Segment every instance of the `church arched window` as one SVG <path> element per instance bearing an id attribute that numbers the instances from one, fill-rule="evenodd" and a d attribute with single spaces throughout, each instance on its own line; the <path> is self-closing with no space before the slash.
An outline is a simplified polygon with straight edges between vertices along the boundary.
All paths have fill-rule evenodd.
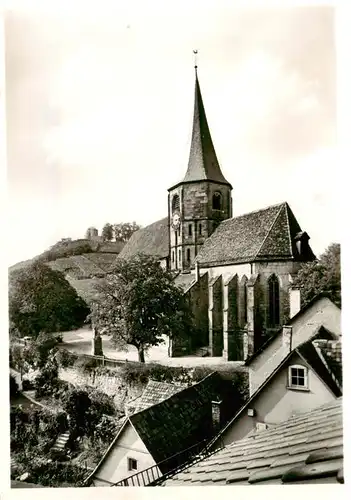
<path id="1" fill-rule="evenodd" d="M 213 194 L 212 201 L 212 206 L 213 210 L 221 210 L 222 206 L 222 196 L 220 192 L 216 192 Z"/>
<path id="2" fill-rule="evenodd" d="M 273 274 L 269 277 L 268 282 L 268 325 L 272 327 L 277 327 L 280 323 L 280 298 L 279 281 L 277 276 Z"/>
<path id="3" fill-rule="evenodd" d="M 180 210 L 180 200 L 178 195 L 177 194 L 173 196 L 172 201 L 172 213 L 173 213 Z"/>
<path id="4" fill-rule="evenodd" d="M 248 279 L 246 275 L 245 275 L 241 278 L 239 288 L 239 298 L 240 296 L 239 303 L 239 324 L 243 327 L 246 325 L 247 321 L 247 285 Z"/>

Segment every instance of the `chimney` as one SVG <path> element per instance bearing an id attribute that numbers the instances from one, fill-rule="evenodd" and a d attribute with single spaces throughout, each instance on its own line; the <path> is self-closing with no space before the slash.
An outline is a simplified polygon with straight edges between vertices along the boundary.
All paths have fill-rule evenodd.
<path id="1" fill-rule="evenodd" d="M 222 401 L 218 400 L 219 401 L 212 401 L 212 418 L 213 428 L 215 432 L 218 431 L 221 425 L 221 407 Z"/>
<path id="2" fill-rule="evenodd" d="M 289 353 L 292 349 L 292 327 L 290 326 L 283 326 L 282 335 L 282 344 L 288 351 Z"/>
<path id="3" fill-rule="evenodd" d="M 199 265 L 197 261 L 195 261 L 195 282 L 198 282 L 200 278 L 200 272 Z"/>

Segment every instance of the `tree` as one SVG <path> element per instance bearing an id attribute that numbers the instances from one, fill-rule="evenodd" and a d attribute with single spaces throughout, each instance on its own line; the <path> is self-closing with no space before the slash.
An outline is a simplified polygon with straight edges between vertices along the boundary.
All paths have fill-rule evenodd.
<path id="1" fill-rule="evenodd" d="M 102 229 L 102 233 L 101 234 L 103 241 L 112 241 L 113 237 L 113 228 L 112 224 L 108 223 L 106 223 Z"/>
<path id="2" fill-rule="evenodd" d="M 50 332 L 70 330 L 82 326 L 89 310 L 86 304 L 77 294 L 75 290 L 68 282 L 62 273 L 51 269 L 43 263 L 35 262 L 30 266 L 13 272 L 10 276 L 9 299 L 9 312 L 10 324 L 14 332 L 19 331 L 22 336 L 29 335 L 36 338 L 40 332 Z"/>
<path id="3" fill-rule="evenodd" d="M 191 326 L 191 315 L 189 305 L 183 291 L 174 284 L 174 275 L 169 271 L 162 269 L 157 260 L 149 256 L 140 254 L 128 260 L 119 259 L 112 271 L 96 288 L 98 292 L 98 300 L 93 304 L 91 317 L 93 325 L 102 333 L 110 334 L 116 346 L 122 349 L 131 344 L 137 348 L 140 362 L 145 362 L 145 352 L 152 346 L 156 346 L 163 342 L 162 336 L 181 337 L 189 333 Z"/>
<path id="4" fill-rule="evenodd" d="M 141 226 L 134 222 L 132 223 L 122 223 L 114 224 L 113 229 L 115 240 L 118 241 L 125 242 L 129 240 L 133 233 L 139 230 Z"/>
<path id="5" fill-rule="evenodd" d="M 316 261 L 303 264 L 297 276 L 296 283 L 301 289 L 302 305 L 305 305 L 317 295 L 321 293 L 326 293 L 337 305 L 341 306 L 341 278 L 340 255 L 340 244 L 336 243 L 332 243 Z"/>
<path id="6" fill-rule="evenodd" d="M 76 437 L 83 436 L 86 431 L 87 422 L 86 422 L 89 410 L 91 406 L 91 400 L 88 394 L 85 390 L 77 389 L 73 389 L 68 393 L 64 402 L 64 409 L 69 417 L 69 425 L 72 432 Z"/>

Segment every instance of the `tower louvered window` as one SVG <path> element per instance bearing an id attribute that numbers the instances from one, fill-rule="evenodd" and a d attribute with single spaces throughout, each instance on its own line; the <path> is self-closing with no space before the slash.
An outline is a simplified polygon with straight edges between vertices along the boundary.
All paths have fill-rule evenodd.
<path id="1" fill-rule="evenodd" d="M 279 281 L 276 275 L 271 275 L 268 281 L 268 326 L 273 327 L 277 327 L 280 323 L 280 298 Z"/>
<path id="2" fill-rule="evenodd" d="M 174 195 L 172 199 L 172 213 L 177 212 L 180 210 L 180 200 L 178 195 Z"/>
<path id="3" fill-rule="evenodd" d="M 222 198 L 221 193 L 217 192 L 216 191 L 213 195 L 212 202 L 212 206 L 213 210 L 221 210 L 222 206 Z"/>

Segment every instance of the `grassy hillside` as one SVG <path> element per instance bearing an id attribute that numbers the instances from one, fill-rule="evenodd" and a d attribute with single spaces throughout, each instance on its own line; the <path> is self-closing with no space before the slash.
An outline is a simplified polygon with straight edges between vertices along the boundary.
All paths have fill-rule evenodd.
<path id="1" fill-rule="evenodd" d="M 80 296 L 88 303 L 95 297 L 94 284 L 106 274 L 113 264 L 117 256 L 123 248 L 124 243 L 118 242 L 102 242 L 84 239 L 78 240 L 62 240 L 46 251 L 32 259 L 20 262 L 14 265 L 9 268 L 9 274 L 29 266 L 34 262 L 39 260 L 47 265 L 54 270 L 61 271 Z"/>

